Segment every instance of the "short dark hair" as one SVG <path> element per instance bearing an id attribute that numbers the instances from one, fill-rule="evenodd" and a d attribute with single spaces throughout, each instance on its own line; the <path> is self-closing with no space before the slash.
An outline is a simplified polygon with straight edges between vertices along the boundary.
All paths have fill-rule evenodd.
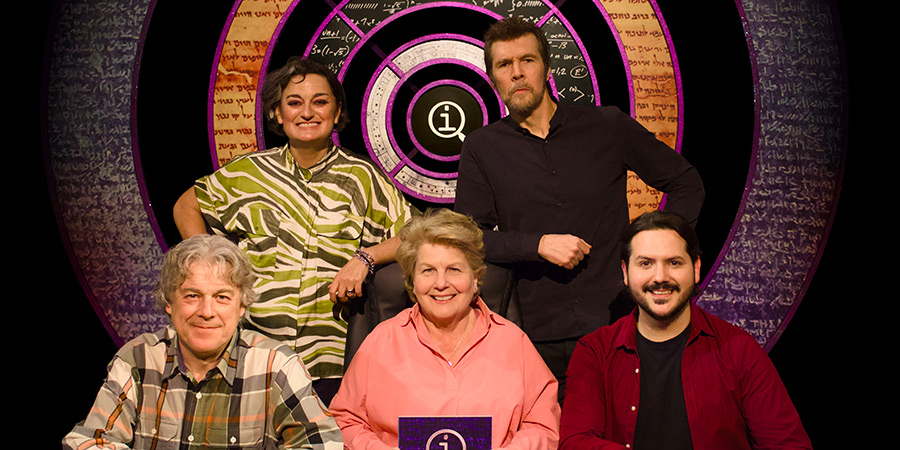
<path id="1" fill-rule="evenodd" d="M 694 263 L 700 258 L 701 252 L 698 238 L 693 228 L 686 219 L 677 213 L 662 211 L 652 211 L 641 215 L 625 228 L 621 238 L 621 257 L 627 266 L 632 252 L 631 244 L 635 235 L 643 231 L 656 230 L 673 230 L 686 242 L 686 252 Z"/>
<path id="2" fill-rule="evenodd" d="M 484 60 L 487 73 L 490 78 L 493 82 L 492 66 L 493 61 L 492 48 L 495 41 L 508 41 L 513 40 L 528 34 L 534 35 L 538 42 L 539 48 L 539 54 L 546 70 L 550 68 L 550 53 L 548 40 L 542 30 L 532 23 L 521 17 L 511 17 L 498 21 L 491 25 L 484 35 Z"/>
<path id="3" fill-rule="evenodd" d="M 280 104 L 284 90 L 295 76 L 304 77 L 309 74 L 317 74 L 325 77 L 335 98 L 337 104 L 340 108 L 339 122 L 335 125 L 334 130 L 340 132 L 349 122 L 348 109 L 345 100 L 345 93 L 341 84 L 333 72 L 325 65 L 313 60 L 295 56 L 290 58 L 284 66 L 267 74 L 261 93 L 262 109 L 268 129 L 284 137 L 283 125 L 278 123 L 275 113 L 275 109 Z"/>

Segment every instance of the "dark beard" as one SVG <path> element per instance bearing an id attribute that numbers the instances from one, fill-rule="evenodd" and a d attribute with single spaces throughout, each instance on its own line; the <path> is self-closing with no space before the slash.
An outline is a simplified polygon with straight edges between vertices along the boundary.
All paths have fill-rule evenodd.
<path id="1" fill-rule="evenodd" d="M 689 306 L 691 299 L 695 296 L 697 289 L 696 283 L 693 283 L 690 288 L 679 297 L 676 307 L 666 314 L 662 315 L 656 313 L 645 306 L 643 300 L 636 299 L 631 289 L 627 289 L 628 294 L 639 308 L 651 318 L 658 322 L 667 322 L 678 316 L 685 308 Z M 662 282 L 664 283 L 652 283 L 647 285 L 642 288 L 642 292 L 648 292 L 653 290 L 666 289 L 671 289 L 675 292 L 681 293 L 681 287 L 672 283 Z"/>

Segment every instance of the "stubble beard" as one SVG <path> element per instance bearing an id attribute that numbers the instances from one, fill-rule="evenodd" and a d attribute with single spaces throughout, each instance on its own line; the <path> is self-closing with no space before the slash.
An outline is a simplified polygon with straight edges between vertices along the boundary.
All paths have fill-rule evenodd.
<path id="1" fill-rule="evenodd" d="M 545 89 L 543 86 L 537 91 L 533 90 L 530 85 L 524 84 L 522 85 L 515 85 L 509 89 L 509 95 L 504 99 L 505 103 L 511 114 L 514 114 L 519 117 L 529 117 L 539 106 L 544 96 Z M 515 100 L 515 91 L 524 87 L 529 89 L 530 97 L 523 99 Z"/>

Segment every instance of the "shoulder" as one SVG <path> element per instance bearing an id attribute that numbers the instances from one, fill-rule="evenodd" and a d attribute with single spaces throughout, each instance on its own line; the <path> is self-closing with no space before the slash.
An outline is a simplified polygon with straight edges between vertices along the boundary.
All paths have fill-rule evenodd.
<path id="1" fill-rule="evenodd" d="M 221 180 L 228 178 L 255 176 L 251 174 L 257 173 L 259 167 L 277 167 L 282 166 L 284 147 L 251 152 L 237 156 L 214 172 L 213 176 Z"/>
<path id="2" fill-rule="evenodd" d="M 223 166 L 224 167 L 243 164 L 250 162 L 257 162 L 267 160 L 280 160 L 282 152 L 286 149 L 283 146 L 269 149 L 251 152 L 240 155 L 237 156 Z"/>
<path id="3" fill-rule="evenodd" d="M 403 310 L 394 316 L 379 323 L 364 339 L 354 357 L 355 362 L 361 354 L 365 358 L 380 358 L 392 353 L 399 349 L 398 343 L 405 342 L 416 339 L 416 331 L 412 321 L 413 307 Z"/>
<path id="4" fill-rule="evenodd" d="M 572 105 L 559 105 L 558 113 L 564 114 L 563 120 L 567 122 L 578 123 L 586 123 L 594 126 L 606 124 L 612 124 L 625 121 L 634 121 L 631 117 L 615 106 Z"/>
<path id="5" fill-rule="evenodd" d="M 514 139 L 521 136 L 513 127 L 509 122 L 508 116 L 473 131 L 466 135 L 463 145 L 463 151 L 477 151 L 497 140 L 507 140 Z"/>
<path id="6" fill-rule="evenodd" d="M 169 325 L 152 333 L 145 333 L 138 336 L 124 344 L 117 352 L 117 356 L 121 357 L 139 352 L 160 351 L 165 352 L 169 342 L 171 342 L 175 335 L 174 329 Z"/>
<path id="7" fill-rule="evenodd" d="M 633 332 L 635 325 L 633 314 L 629 314 L 614 323 L 606 326 L 602 326 L 593 332 L 586 335 L 579 341 L 579 345 L 590 348 L 595 354 L 602 355 L 610 353 L 616 348 L 624 344 L 629 340 L 629 336 L 633 337 Z"/>
<path id="8" fill-rule="evenodd" d="M 117 352 L 110 364 L 110 369 L 117 364 L 121 369 L 123 364 L 133 369 L 138 368 L 142 370 L 154 370 L 161 371 L 165 368 L 168 348 L 175 336 L 174 330 L 170 325 L 151 333 L 146 333 L 139 335 L 122 346 Z"/>
<path id="9" fill-rule="evenodd" d="M 351 165 L 359 167 L 372 172 L 382 173 L 380 167 L 367 155 L 354 152 L 342 147 L 337 147 L 337 157 L 334 164 L 345 165 Z"/>
<path id="10" fill-rule="evenodd" d="M 241 357 L 244 358 L 244 365 L 248 364 L 253 365 L 258 364 L 262 361 L 267 361 L 271 360 L 275 369 L 286 364 L 300 361 L 297 353 L 292 350 L 290 346 L 270 338 L 256 331 L 241 329 L 237 344 L 243 351 Z"/>
<path id="11" fill-rule="evenodd" d="M 692 313 L 696 313 L 698 321 L 701 321 L 701 326 L 705 325 L 716 335 L 724 339 L 731 340 L 756 342 L 750 334 L 741 328 L 718 317 L 698 306 L 694 305 Z"/>
<path id="12" fill-rule="evenodd" d="M 695 305 L 692 312 L 698 312 L 697 317 L 701 322 L 701 327 L 711 332 L 721 352 L 729 356 L 732 361 L 736 363 L 747 362 L 766 356 L 764 351 L 759 343 L 745 330 L 737 326 L 719 318 Z"/>

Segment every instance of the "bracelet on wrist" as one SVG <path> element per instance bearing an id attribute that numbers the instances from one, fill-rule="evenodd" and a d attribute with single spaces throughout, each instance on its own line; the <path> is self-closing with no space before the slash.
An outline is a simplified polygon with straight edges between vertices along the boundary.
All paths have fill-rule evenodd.
<path id="1" fill-rule="evenodd" d="M 375 265 L 374 258 L 367 252 L 361 248 L 358 248 L 354 254 L 353 257 L 363 262 L 366 266 L 370 275 L 374 273 Z"/>

